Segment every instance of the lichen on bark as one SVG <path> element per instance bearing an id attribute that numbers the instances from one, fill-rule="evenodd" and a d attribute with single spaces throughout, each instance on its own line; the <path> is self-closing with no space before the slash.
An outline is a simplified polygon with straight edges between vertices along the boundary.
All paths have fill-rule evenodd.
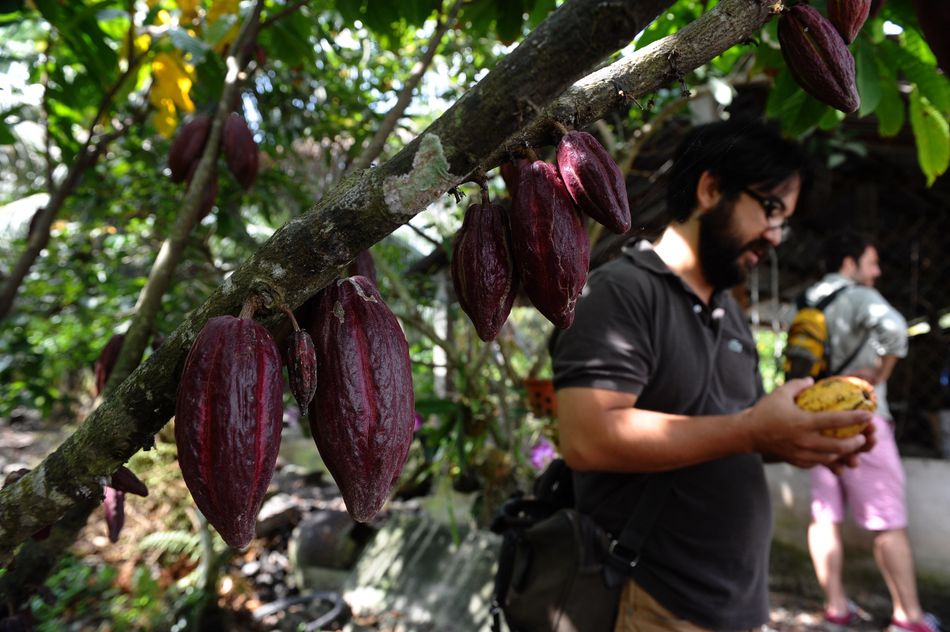
<path id="1" fill-rule="evenodd" d="M 423 135 L 413 159 L 411 171 L 402 175 L 389 177 L 384 180 L 383 191 L 387 207 L 394 215 L 413 214 L 425 208 L 431 200 L 460 183 L 461 179 L 449 172 L 449 164 L 440 138 L 432 133 Z"/>

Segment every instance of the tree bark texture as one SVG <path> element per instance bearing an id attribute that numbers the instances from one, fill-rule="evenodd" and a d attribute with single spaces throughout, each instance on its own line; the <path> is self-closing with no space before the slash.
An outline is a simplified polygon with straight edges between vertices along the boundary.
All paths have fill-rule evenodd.
<path id="1" fill-rule="evenodd" d="M 294 308 L 332 281 L 358 253 L 385 237 L 447 191 L 498 164 L 491 159 L 507 143 L 520 143 L 519 128 L 531 129 L 535 106 L 545 107 L 585 71 L 622 46 L 672 4 L 674 0 L 573 0 L 559 9 L 526 38 L 523 43 L 421 135 L 384 165 L 347 176 L 306 214 L 287 223 L 223 283 L 202 306 L 190 314 L 158 350 L 106 399 L 84 424 L 34 470 L 0 493 L 0 555 L 9 555 L 15 545 L 40 528 L 57 520 L 76 502 L 99 496 L 110 472 L 140 449 L 149 449 L 153 436 L 173 414 L 178 379 L 188 350 L 204 323 L 213 316 L 237 313 L 250 292 L 257 292 L 271 308 L 283 302 Z M 770 16 L 765 0 L 723 0 L 682 37 L 673 36 L 677 73 L 684 73 L 709 60 L 714 53 L 696 54 L 711 39 L 721 51 L 755 33 Z M 637 97 L 671 79 L 670 67 L 644 55 L 639 65 L 615 64 L 597 73 L 598 81 L 585 81 L 564 95 L 574 103 L 574 125 L 588 125 L 621 103 L 616 86 L 623 86 L 623 97 Z M 279 310 L 261 310 L 259 321 L 273 330 L 281 321 Z M 661 50 L 659 42 L 645 50 Z"/>

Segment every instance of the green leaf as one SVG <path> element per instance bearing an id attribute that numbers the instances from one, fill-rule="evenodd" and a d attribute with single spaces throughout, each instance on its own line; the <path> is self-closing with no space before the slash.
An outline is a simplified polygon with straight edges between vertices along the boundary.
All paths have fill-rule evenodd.
<path id="1" fill-rule="evenodd" d="M 169 30 L 169 37 L 172 44 L 176 49 L 191 55 L 191 63 L 196 65 L 203 62 L 206 54 L 228 31 L 236 21 L 236 17 L 232 15 L 227 15 L 216 21 L 207 31 L 210 44 L 194 37 L 184 29 L 175 27 Z"/>
<path id="2" fill-rule="evenodd" d="M 6 14 L 16 12 L 22 10 L 25 4 L 24 0 L 0 0 L 0 14 Z"/>
<path id="3" fill-rule="evenodd" d="M 496 17 L 494 0 L 475 0 L 474 2 L 465 4 L 461 12 L 461 22 L 471 24 L 470 35 L 481 35 L 489 32 Z"/>
<path id="4" fill-rule="evenodd" d="M 908 80 L 915 84 L 932 105 L 942 112 L 950 112 L 950 82 L 947 77 L 937 72 L 936 67 L 925 63 L 904 49 L 891 42 L 887 42 L 895 51 L 895 57 L 900 68 Z"/>
<path id="5" fill-rule="evenodd" d="M 950 163 L 950 125 L 947 120 L 929 101 L 919 90 L 914 90 L 910 95 L 910 113 L 911 125 L 917 145 L 919 164 L 927 179 L 928 187 L 932 185 L 937 177 L 945 173 Z"/>
<path id="6" fill-rule="evenodd" d="M 524 15 L 522 0 L 496 0 L 496 8 L 497 12 L 496 29 L 500 41 L 505 44 L 509 44 L 520 38 Z"/>
<path id="7" fill-rule="evenodd" d="M 900 92 L 895 69 L 888 62 L 883 56 L 877 56 L 881 92 L 880 99 L 875 113 L 878 120 L 878 132 L 883 137 L 894 137 L 904 125 L 905 117 L 905 105 Z"/>
<path id="8" fill-rule="evenodd" d="M 776 78 L 773 88 L 769 95 L 767 103 L 767 112 L 768 116 L 778 119 L 784 132 L 791 137 L 800 137 L 811 131 L 820 124 L 827 113 L 829 107 L 813 98 L 800 89 L 786 68 L 781 71 Z"/>
<path id="9" fill-rule="evenodd" d="M 315 51 L 313 46 L 309 44 L 315 23 L 305 18 L 298 17 L 298 13 L 285 19 L 279 20 L 261 34 L 261 43 L 274 58 L 282 61 L 290 67 L 297 67 L 308 63 L 312 65 L 315 61 Z M 332 39 L 332 35 L 327 35 L 328 39 Z"/>
<path id="10" fill-rule="evenodd" d="M 5 145 L 11 145 L 15 143 L 16 139 L 10 127 L 4 122 L 0 120 L 0 146 Z"/>
<path id="11" fill-rule="evenodd" d="M 367 26 L 369 28 L 377 34 L 387 36 L 395 39 L 395 32 L 392 26 L 400 20 L 400 14 L 398 4 L 392 0 L 368 0 L 366 12 L 362 18 Z"/>
<path id="12" fill-rule="evenodd" d="M 819 121 L 818 123 L 818 127 L 823 130 L 828 131 L 836 128 L 845 117 L 846 114 L 834 108 L 827 108 L 827 110 Z"/>
<path id="13" fill-rule="evenodd" d="M 347 24 L 351 25 L 355 22 L 362 19 L 363 14 L 362 9 L 364 4 L 364 0 L 337 0 L 336 7 Z"/>
<path id="14" fill-rule="evenodd" d="M 876 110 L 881 98 L 881 79 L 875 58 L 874 47 L 864 38 L 859 38 L 856 43 L 855 57 L 856 61 L 856 81 L 860 99 L 859 116 L 862 117 Z"/>
<path id="15" fill-rule="evenodd" d="M 403 16 L 408 25 L 416 27 L 422 26 L 425 22 L 439 6 L 439 0 L 412 0 L 404 3 L 403 10 Z"/>
<path id="16" fill-rule="evenodd" d="M 533 5 L 529 10 L 528 23 L 529 27 L 532 29 L 539 25 L 556 7 L 556 0 L 534 0 Z"/>

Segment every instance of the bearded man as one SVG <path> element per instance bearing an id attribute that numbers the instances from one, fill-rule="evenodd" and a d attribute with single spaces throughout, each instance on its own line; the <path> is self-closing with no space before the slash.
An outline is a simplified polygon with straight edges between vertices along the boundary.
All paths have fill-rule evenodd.
<path id="1" fill-rule="evenodd" d="M 782 138 L 762 123 L 728 121 L 695 128 L 675 153 L 667 199 L 671 223 L 656 243 L 628 242 L 622 256 L 591 273 L 571 328 L 558 334 L 551 347 L 558 399 L 560 451 L 574 472 L 576 506 L 616 537 L 649 488 L 663 490 L 649 534 L 640 550 L 612 552 L 629 560 L 615 630 L 725 630 L 756 629 L 768 620 L 768 559 L 772 516 L 763 460 L 779 460 L 802 467 L 823 466 L 836 470 L 857 464 L 857 453 L 873 444 L 873 432 L 843 439 L 822 436 L 821 430 L 870 421 L 870 412 L 804 413 L 793 404 L 795 395 L 812 383 L 810 379 L 794 380 L 764 396 L 755 343 L 746 318 L 728 290 L 744 281 L 750 268 L 780 241 L 808 178 L 807 160 L 799 146 Z"/>

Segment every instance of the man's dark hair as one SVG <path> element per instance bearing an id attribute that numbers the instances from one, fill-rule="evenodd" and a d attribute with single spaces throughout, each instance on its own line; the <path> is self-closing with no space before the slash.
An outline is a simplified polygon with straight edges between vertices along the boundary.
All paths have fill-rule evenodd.
<path id="1" fill-rule="evenodd" d="M 698 126 L 689 132 L 677 148 L 670 174 L 667 195 L 667 205 L 670 218 L 678 222 L 686 222 L 696 207 L 696 188 L 703 172 L 708 171 L 717 179 L 718 185 L 726 200 L 735 200 L 745 188 L 755 184 L 767 189 L 776 186 L 798 173 L 803 183 L 800 198 L 804 197 L 811 178 L 808 157 L 798 143 L 783 138 L 773 128 L 758 120 L 745 119 L 719 122 Z"/>
<path id="2" fill-rule="evenodd" d="M 824 243 L 824 263 L 826 272 L 838 272 L 846 258 L 851 257 L 856 263 L 868 247 L 875 245 L 869 238 L 852 230 L 841 230 L 829 236 Z"/>

